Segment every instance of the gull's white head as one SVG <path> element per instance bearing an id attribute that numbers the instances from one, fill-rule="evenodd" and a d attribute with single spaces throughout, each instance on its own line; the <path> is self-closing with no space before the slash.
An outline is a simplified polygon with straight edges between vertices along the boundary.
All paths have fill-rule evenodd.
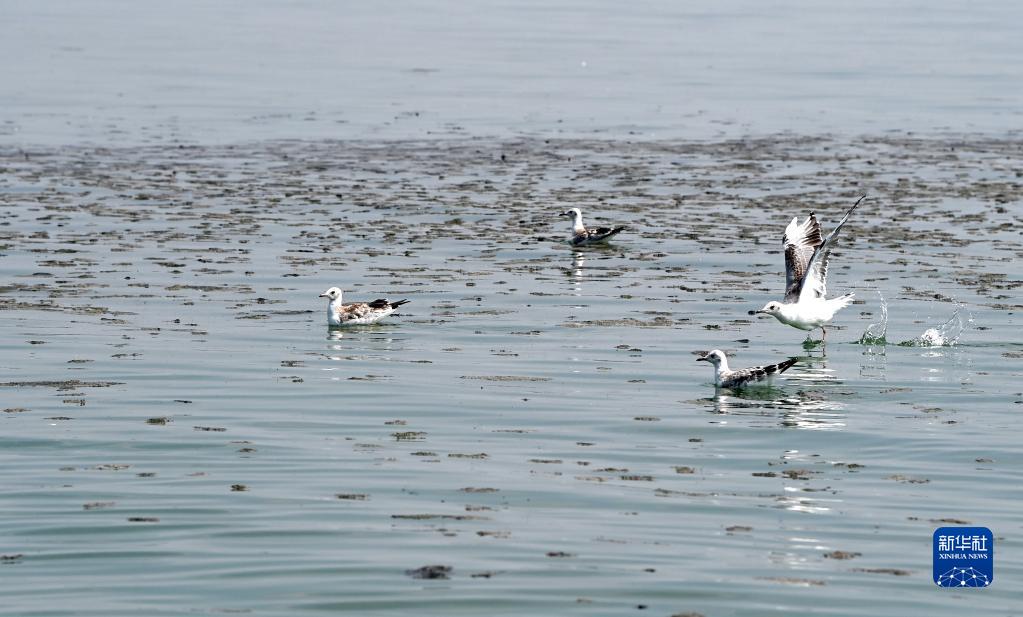
<path id="1" fill-rule="evenodd" d="M 697 361 L 706 361 L 712 363 L 716 368 L 720 368 L 723 365 L 727 365 L 726 355 L 721 351 L 716 349 L 710 351 L 702 357 L 697 358 Z"/>
<path id="2" fill-rule="evenodd" d="M 342 291 L 337 287 L 332 287 L 325 291 L 326 292 L 321 293 L 319 297 L 325 297 L 330 299 L 330 301 L 339 301 L 342 296 Z"/>
<path id="3" fill-rule="evenodd" d="M 573 233 L 579 233 L 584 232 L 585 228 L 583 224 L 581 210 L 578 208 L 571 208 L 561 213 L 561 216 L 573 217 Z"/>
<path id="4" fill-rule="evenodd" d="M 756 311 L 752 311 L 751 314 L 764 314 L 771 315 L 776 317 L 780 314 L 782 310 L 782 304 L 776 301 L 771 301 L 766 304 L 762 309 Z"/>

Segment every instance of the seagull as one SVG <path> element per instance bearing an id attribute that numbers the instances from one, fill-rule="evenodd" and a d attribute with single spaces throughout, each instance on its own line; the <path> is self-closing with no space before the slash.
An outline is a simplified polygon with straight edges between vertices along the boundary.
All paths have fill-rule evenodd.
<path id="1" fill-rule="evenodd" d="M 802 330 L 810 331 L 819 327 L 822 331 L 822 340 L 826 339 L 825 324 L 831 321 L 838 311 L 852 303 L 853 293 L 826 300 L 826 282 L 828 266 L 833 241 L 856 207 L 865 199 L 865 195 L 857 200 L 830 234 L 822 239 L 821 227 L 812 211 L 802 224 L 798 224 L 798 217 L 794 217 L 785 230 L 783 237 L 786 267 L 786 292 L 782 302 L 773 301 L 768 303 L 761 309 L 749 313 L 773 315 L 780 322 Z"/>
<path id="2" fill-rule="evenodd" d="M 368 303 L 354 303 L 342 304 L 342 290 L 336 287 L 332 287 L 318 296 L 328 298 L 328 325 L 332 327 L 339 326 L 372 324 L 393 313 L 395 309 L 410 301 L 405 299 L 391 303 L 385 299 L 377 299 Z"/>
<path id="3" fill-rule="evenodd" d="M 580 209 L 576 208 L 572 208 L 561 213 L 561 216 L 570 216 L 574 217 L 572 236 L 569 241 L 573 246 L 584 246 L 606 242 L 610 238 L 624 230 L 625 226 L 610 227 L 586 228 L 582 221 L 582 215 Z"/>
<path id="4" fill-rule="evenodd" d="M 759 381 L 770 378 L 787 370 L 798 361 L 794 358 L 779 363 L 766 366 L 760 366 L 734 370 L 729 369 L 725 353 L 715 349 L 700 357 L 696 361 L 706 361 L 714 364 L 715 374 L 715 386 L 719 388 L 739 389 Z"/>

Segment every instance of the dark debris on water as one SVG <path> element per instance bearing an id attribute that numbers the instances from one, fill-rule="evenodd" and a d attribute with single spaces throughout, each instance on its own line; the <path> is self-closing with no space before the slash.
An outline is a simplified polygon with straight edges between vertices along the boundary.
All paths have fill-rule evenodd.
<path id="1" fill-rule="evenodd" d="M 441 579 L 447 580 L 453 572 L 453 567 L 445 565 L 426 565 L 418 568 L 406 570 L 405 574 L 413 578 L 430 580 Z"/>

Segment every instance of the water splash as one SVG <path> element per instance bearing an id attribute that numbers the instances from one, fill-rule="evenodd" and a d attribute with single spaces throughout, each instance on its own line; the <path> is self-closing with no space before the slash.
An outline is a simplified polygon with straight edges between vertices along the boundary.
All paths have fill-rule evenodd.
<path id="1" fill-rule="evenodd" d="M 936 327 L 927 329 L 917 338 L 899 343 L 900 346 L 921 347 L 948 347 L 956 345 L 966 328 L 974 323 L 974 317 L 965 304 L 957 302 L 952 316 L 944 323 Z"/>
<path id="2" fill-rule="evenodd" d="M 885 345 L 888 320 L 888 305 L 880 290 L 876 290 L 880 300 L 880 307 L 881 317 L 880 322 L 870 324 L 863 333 L 858 341 L 859 344 L 866 345 Z"/>

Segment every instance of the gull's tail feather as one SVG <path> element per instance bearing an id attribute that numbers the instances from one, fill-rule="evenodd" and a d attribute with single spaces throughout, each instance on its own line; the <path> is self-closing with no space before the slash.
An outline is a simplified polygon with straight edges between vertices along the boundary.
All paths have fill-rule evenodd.
<path id="1" fill-rule="evenodd" d="M 607 236 L 607 237 L 611 237 L 625 230 L 627 228 L 624 226 L 617 226 L 619 227 L 614 227 Z"/>
<path id="2" fill-rule="evenodd" d="M 833 299 L 830 301 L 841 306 L 838 308 L 844 308 L 850 305 L 854 300 L 854 292 L 850 292 L 838 297 Z"/>
<path id="3" fill-rule="evenodd" d="M 411 302 L 407 299 L 391 302 L 384 298 L 380 298 L 368 303 L 368 306 L 375 309 L 385 309 L 389 307 L 395 309 L 404 304 Z"/>
<path id="4" fill-rule="evenodd" d="M 797 363 L 798 359 L 792 358 L 777 364 L 765 367 L 765 371 L 769 374 L 782 373 Z"/>
<path id="5" fill-rule="evenodd" d="M 833 307 L 833 314 L 838 312 L 838 311 L 847 307 L 853 303 L 854 299 L 854 293 L 850 293 L 831 299 L 827 301 L 830 306 Z"/>

